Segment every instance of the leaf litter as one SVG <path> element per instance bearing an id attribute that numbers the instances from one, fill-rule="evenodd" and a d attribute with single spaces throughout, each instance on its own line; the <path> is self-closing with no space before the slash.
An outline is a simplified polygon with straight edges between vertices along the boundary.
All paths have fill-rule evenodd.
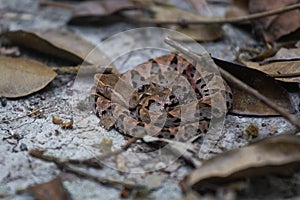
<path id="1" fill-rule="evenodd" d="M 229 151 L 218 155 L 213 158 L 203 162 L 197 162 L 195 171 L 190 174 L 185 182 L 187 186 L 200 191 L 203 187 L 214 188 L 243 178 L 272 173 L 286 174 L 285 172 L 299 170 L 299 136 L 285 136 L 274 136 L 254 143 L 242 148 Z M 268 58 L 259 63 L 252 63 L 252 69 L 232 63 L 228 64 L 224 60 L 215 62 L 253 87 L 285 109 L 289 112 L 290 103 L 287 97 L 288 93 L 276 80 L 299 83 L 299 77 L 289 77 L 285 78 L 277 77 L 273 78 L 266 76 L 293 74 L 298 73 L 298 49 L 280 49 L 274 57 Z M 86 43 L 73 34 L 65 31 L 52 30 L 44 32 L 39 30 L 24 31 L 10 31 L 1 35 L 14 44 L 31 48 L 44 53 L 62 58 L 80 64 L 93 46 Z M 216 40 L 222 36 L 222 26 L 218 23 L 207 25 L 202 24 L 198 25 L 185 24 L 185 21 L 194 20 L 205 21 L 206 19 L 199 15 L 193 15 L 170 4 L 156 3 L 148 7 L 152 16 L 148 19 L 164 23 L 171 19 L 178 20 L 171 26 L 177 30 L 188 33 L 195 39 L 201 41 Z M 261 33 L 263 39 L 271 43 L 287 37 L 299 28 L 299 19 L 290 15 L 297 10 L 251 21 L 255 26 L 257 33 Z M 12 98 L 25 96 L 38 91 L 44 87 L 55 78 L 56 73 L 45 65 L 41 71 L 45 70 L 42 74 L 48 72 L 48 76 L 36 80 L 36 85 L 30 85 L 22 80 L 5 88 L 3 85 L 7 85 L 8 81 L 1 77 L 0 86 L 1 95 Z M 230 84 L 233 90 L 234 102 L 233 112 L 243 115 L 254 115 L 269 116 L 278 114 L 244 92 L 235 89 L 234 84 Z M 124 5 L 114 3 L 119 1 L 114 1 L 111 6 L 106 2 L 107 9 L 101 11 L 95 5 L 93 13 L 88 10 L 94 6 L 85 10 L 78 6 L 74 16 L 83 19 L 94 18 L 90 14 L 101 17 L 103 21 L 110 23 L 109 18 L 115 16 L 125 16 L 129 21 L 131 16 L 125 10 L 136 10 L 141 11 L 139 7 L 135 7 L 123 1 Z M 271 11 L 300 1 L 293 1 L 277 2 L 273 5 L 266 0 L 261 2 L 250 0 L 241 5 L 236 1 L 232 1 L 235 7 L 227 16 L 229 21 L 233 18 L 244 16 L 248 13 L 258 13 L 262 11 Z M 130 141 L 128 145 L 115 152 L 110 150 L 104 153 L 107 157 L 117 155 L 116 163 L 121 171 L 126 168 L 126 159 L 120 154 L 136 141 Z M 169 142 L 173 150 L 181 149 L 180 145 L 170 141 L 155 138 L 147 142 Z M 246 132 L 255 137 L 260 133 L 250 123 Z M 153 182 L 154 188 L 159 188 L 163 180 L 160 176 L 154 177 Z M 21 72 L 14 77 L 23 77 L 29 68 L 21 71 L 18 67 L 13 70 Z M 99 58 L 92 56 L 88 63 L 93 64 L 98 62 Z M 194 156 L 190 154 L 184 159 L 188 162 Z M 54 180 L 56 186 L 61 187 L 61 181 Z M 35 42 L 40 42 L 41 47 L 31 46 Z M 27 61 L 35 68 L 41 64 L 31 64 L 35 61 Z M 1 61 L 13 58 L 1 57 L 0 67 L 2 67 Z M 14 52 L 10 52 L 5 49 L 4 53 L 13 55 Z M 290 18 L 290 28 L 286 23 Z M 91 166 L 93 162 L 87 162 L 87 166 Z M 16 62 L 18 66 L 21 59 L 17 61 L 11 61 Z M 64 123 L 58 119 L 57 124 Z M 26 75 L 31 79 L 34 75 Z M 50 159 L 52 157 L 45 157 L 45 160 Z M 83 162 L 71 161 L 78 164 Z M 45 199 L 47 197 L 43 196 L 39 198 Z M 35 69 L 33 74 L 39 70 Z M 38 188 L 36 193 L 40 193 Z M 7 72 L 11 74 L 16 72 Z"/>

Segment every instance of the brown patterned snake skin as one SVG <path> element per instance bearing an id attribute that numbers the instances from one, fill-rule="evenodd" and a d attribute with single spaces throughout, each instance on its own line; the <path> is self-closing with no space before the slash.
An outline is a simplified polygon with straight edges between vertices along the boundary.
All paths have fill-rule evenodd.
<path id="1" fill-rule="evenodd" d="M 108 130 L 115 127 L 121 133 L 137 137 L 141 137 L 147 134 L 153 136 L 181 141 L 185 141 L 199 134 L 207 132 L 212 115 L 217 117 L 224 116 L 232 104 L 232 97 L 231 90 L 219 74 L 213 72 L 209 66 L 203 70 L 199 64 L 193 64 L 178 54 L 172 53 L 148 61 L 139 65 L 131 70 L 122 74 L 96 74 L 94 78 L 96 87 L 93 89 L 92 94 L 96 100 L 95 110 L 100 119 L 100 124 Z M 203 62 L 209 65 L 215 65 L 211 62 Z"/>

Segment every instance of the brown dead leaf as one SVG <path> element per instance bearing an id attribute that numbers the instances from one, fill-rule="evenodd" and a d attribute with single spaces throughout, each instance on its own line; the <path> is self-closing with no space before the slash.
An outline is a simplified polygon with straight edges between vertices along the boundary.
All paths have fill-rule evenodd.
<path id="1" fill-rule="evenodd" d="M 0 96 L 12 98 L 22 97 L 40 90 L 46 86 L 49 83 L 56 77 L 56 73 L 50 68 L 43 64 L 33 60 L 17 58 L 12 58 L 0 56 Z"/>
<path id="2" fill-rule="evenodd" d="M 285 82 L 293 82 L 300 83 L 300 60 L 298 61 L 287 61 L 277 62 L 273 62 L 263 65 L 259 65 L 259 63 L 251 62 L 246 62 L 244 63 L 248 66 L 247 67 L 259 70 L 263 72 L 272 76 L 281 75 L 291 75 L 291 76 L 292 77 L 280 78 L 276 78 L 274 79 L 279 80 Z M 296 76 L 292 76 L 294 73 L 295 75 Z"/>
<path id="3" fill-rule="evenodd" d="M 42 53 L 50 55 L 73 62 L 75 65 L 82 64 L 83 60 L 89 64 L 93 64 L 98 65 L 104 58 L 103 53 L 98 49 L 94 49 L 95 45 L 92 44 L 75 34 L 66 30 L 50 29 L 46 30 L 34 30 L 22 31 L 24 30 L 16 31 L 6 32 L 0 35 L 12 43 L 17 45 L 22 46 L 36 50 Z"/>
<path id="4" fill-rule="evenodd" d="M 270 99 L 279 106 L 285 109 L 289 112 L 290 106 L 290 101 L 288 96 L 288 92 L 277 82 L 272 78 L 260 71 L 241 65 L 222 60 L 215 58 L 213 58 L 216 64 L 232 74 L 236 77 L 255 89 L 265 96 Z M 228 82 L 228 83 L 232 90 L 233 96 L 233 107 L 230 112 L 237 114 L 250 115 L 264 116 L 273 115 L 278 115 L 278 113 L 273 110 L 254 97 L 243 91 L 239 90 L 237 86 L 233 83 Z"/>
<path id="5" fill-rule="evenodd" d="M 296 60 L 300 60 L 300 48 L 291 48 L 289 49 L 285 48 L 281 48 L 275 55 L 275 56 L 268 58 L 264 60 L 264 63 L 268 62 L 281 61 Z"/>
<path id="6" fill-rule="evenodd" d="M 176 7 L 176 6 L 161 4 L 153 4 L 148 8 L 155 13 L 153 18 L 152 19 L 163 22 L 166 21 L 170 21 L 170 19 L 180 22 L 181 21 L 196 20 L 211 19 L 211 17 L 206 17 L 195 14 L 181 9 Z M 221 37 L 223 33 L 222 30 L 221 26 L 216 24 L 214 25 L 190 25 L 186 27 L 184 27 L 177 25 L 175 25 L 168 27 L 173 29 L 189 36 L 193 39 L 199 41 L 210 41 L 215 40 Z M 178 39 L 183 39 L 181 38 L 175 38 Z"/>
<path id="7" fill-rule="evenodd" d="M 268 138 L 254 143 L 242 148 L 233 150 L 220 154 L 215 157 L 204 162 L 202 166 L 189 174 L 185 182 L 186 185 L 196 190 L 205 187 L 212 187 L 228 183 L 232 181 L 256 176 L 276 173 L 277 174 L 287 175 L 295 171 L 300 169 L 300 137 L 291 135 L 282 135 Z"/>
<path id="8" fill-rule="evenodd" d="M 249 15 L 249 10 L 248 6 L 249 4 L 249 0 L 234 0 L 229 7 L 226 13 L 226 18 L 235 18 Z M 250 23 L 248 22 L 242 22 L 245 23 Z"/>
<path id="9" fill-rule="evenodd" d="M 67 190 L 64 187 L 61 179 L 59 178 L 61 177 L 56 177 L 56 178 L 48 182 L 31 186 L 28 188 L 29 190 L 37 200 L 71 200 L 71 197 Z"/>
<path id="10" fill-rule="evenodd" d="M 300 14 L 299 10 L 291 10 L 293 11 L 286 12 L 281 14 L 263 18 L 257 19 L 253 23 L 257 31 L 263 35 L 265 41 L 270 42 L 277 40 L 284 36 L 296 31 L 300 26 Z M 272 10 L 282 8 L 293 4 L 300 3 L 300 0 L 287 0 L 283 1 L 265 0 L 249 0 L 249 9 L 250 13 L 255 13 Z"/>
<path id="11" fill-rule="evenodd" d="M 122 11 L 127 10 L 131 10 L 139 8 L 141 8 L 132 2 L 134 1 L 126 0 L 117 0 L 101 1 L 97 1 L 93 0 L 95 1 L 88 1 L 82 2 L 76 5 L 74 9 L 72 17 L 69 21 L 68 23 L 71 24 L 84 24 L 88 22 L 92 23 L 97 21 L 99 26 L 99 21 L 103 24 L 111 23 L 116 17 L 116 20 L 121 21 L 120 16 L 115 15 Z"/>
<path id="12" fill-rule="evenodd" d="M 58 125 L 62 124 L 63 122 L 63 120 L 58 116 L 52 116 L 52 123 Z"/>

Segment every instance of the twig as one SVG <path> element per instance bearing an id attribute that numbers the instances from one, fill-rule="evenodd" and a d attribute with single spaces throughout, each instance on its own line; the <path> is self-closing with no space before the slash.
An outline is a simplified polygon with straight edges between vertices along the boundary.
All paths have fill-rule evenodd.
<path id="1" fill-rule="evenodd" d="M 5 119 L 0 121 L 2 123 L 6 123 L 20 119 L 28 116 L 33 115 L 39 112 L 43 109 L 47 107 L 43 106 L 41 107 L 36 109 L 27 114 L 20 116 L 10 119 Z"/>
<path id="2" fill-rule="evenodd" d="M 64 160 L 60 158 L 55 157 L 47 155 L 44 155 L 45 150 L 35 149 L 31 149 L 29 152 L 29 154 L 33 157 L 35 157 L 43 160 L 48 162 L 52 162 L 56 164 L 58 166 L 63 166 L 67 164 L 73 164 L 86 165 L 90 167 L 99 168 L 103 167 L 102 166 L 102 164 L 98 162 L 96 162 L 85 160 L 70 159 Z"/>
<path id="3" fill-rule="evenodd" d="M 116 180 L 112 179 L 102 178 L 92 175 L 83 171 L 69 166 L 70 165 L 65 165 L 63 168 L 63 170 L 67 172 L 72 173 L 78 176 L 89 179 L 104 185 L 115 186 L 122 186 L 129 189 L 142 189 L 147 187 L 144 185 L 132 183 Z"/>
<path id="4" fill-rule="evenodd" d="M 300 3 L 298 3 L 286 7 L 258 13 L 256 13 L 245 16 L 233 18 L 213 18 L 211 19 L 209 18 L 201 20 L 202 19 L 194 20 L 182 20 L 182 19 L 166 21 L 156 20 L 145 18 L 141 18 L 134 16 L 122 15 L 122 17 L 124 17 L 131 21 L 141 23 L 166 25 L 170 24 L 186 25 L 190 25 L 195 24 L 193 25 L 200 24 L 216 24 L 235 23 L 239 23 L 245 21 L 257 19 L 282 13 L 286 12 L 300 8 Z"/>
<path id="5" fill-rule="evenodd" d="M 219 68 L 219 69 L 223 77 L 228 81 L 235 83 L 239 88 L 240 89 L 250 94 L 258 99 L 281 115 L 288 120 L 299 129 L 300 129 L 300 120 L 291 114 L 287 112 L 269 99 L 267 98 L 256 90 L 251 87 L 235 77 L 220 67 Z M 180 52 L 194 60 L 199 61 L 197 62 L 201 61 L 201 57 L 195 53 L 191 51 L 175 41 L 167 37 L 165 40 L 165 42 L 176 49 Z"/>
<path id="6" fill-rule="evenodd" d="M 76 66 L 67 66 L 55 67 L 51 67 L 56 73 L 61 74 L 65 74 L 78 75 L 79 72 L 81 77 L 83 75 L 89 76 L 87 75 L 93 75 L 97 73 L 101 73 L 108 74 L 115 73 L 114 67 L 112 66 L 111 65 L 106 67 L 105 69 L 97 67 L 93 65 L 89 65 L 81 66 L 83 65 L 80 65 Z"/>
<path id="7" fill-rule="evenodd" d="M 111 157 L 115 156 L 121 153 L 126 151 L 130 146 L 138 140 L 141 138 L 131 138 L 125 145 L 118 149 L 113 151 L 108 152 L 104 154 L 102 154 L 98 156 L 96 156 L 86 160 L 83 161 L 86 162 L 92 162 L 90 163 L 99 162 L 101 160 Z"/>
<path id="8" fill-rule="evenodd" d="M 149 136 L 144 136 L 143 141 L 149 145 L 151 145 L 152 142 L 163 142 L 169 144 L 164 147 L 174 155 L 180 157 L 194 168 L 198 168 L 201 166 L 202 162 L 199 160 L 193 157 L 193 154 L 197 152 L 192 145 L 192 143 L 191 142 L 187 142 L 183 143 L 178 141 L 169 140 L 169 139 L 160 138 Z"/>
<path id="9" fill-rule="evenodd" d="M 300 76 L 300 72 L 296 73 L 292 73 L 280 74 L 267 74 L 270 76 L 274 78 L 286 78 L 299 77 Z"/>
<path id="10" fill-rule="evenodd" d="M 76 7 L 70 4 L 63 3 L 59 2 L 47 1 L 48 0 L 44 1 L 46 0 L 40 0 L 39 2 L 39 6 L 43 6 L 41 7 L 46 6 L 55 7 L 65 9 L 71 10 L 72 11 L 76 9 Z"/>
<path id="11" fill-rule="evenodd" d="M 111 151 L 104 154 L 87 159 L 83 160 L 73 159 L 63 160 L 59 158 L 51 156 L 45 155 L 44 154 L 45 150 L 35 149 L 31 149 L 29 152 L 30 155 L 37 158 L 41 159 L 48 162 L 52 162 L 59 166 L 63 166 L 67 164 L 72 164 L 85 165 L 91 167 L 97 168 L 101 168 L 102 166 L 103 165 L 99 162 L 102 160 L 111 157 L 115 156 L 127 150 L 131 145 L 132 144 L 136 142 L 139 138 L 133 138 L 123 146 L 120 148 L 114 151 Z"/>
<path id="12" fill-rule="evenodd" d="M 57 167 L 63 171 L 75 174 L 75 175 L 86 178 L 92 180 L 101 184 L 113 186 L 120 186 L 120 185 L 130 189 L 137 188 L 145 188 L 145 186 L 137 184 L 132 183 L 128 183 L 116 180 L 109 179 L 105 178 L 101 178 L 90 174 L 78 169 L 71 167 L 70 164 L 78 164 L 82 162 L 73 160 L 63 161 L 58 158 L 50 156 L 44 155 L 44 150 L 32 149 L 29 152 L 30 155 L 36 158 L 38 158 L 44 161 L 51 162 L 53 162 Z"/>

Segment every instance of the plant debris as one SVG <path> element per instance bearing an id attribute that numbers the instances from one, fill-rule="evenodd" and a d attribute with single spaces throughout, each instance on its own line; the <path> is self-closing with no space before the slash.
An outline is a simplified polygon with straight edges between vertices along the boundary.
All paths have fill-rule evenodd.
<path id="1" fill-rule="evenodd" d="M 59 200 L 70 200 L 72 199 L 68 191 L 64 188 L 61 178 L 59 176 L 48 182 L 31 186 L 28 189 L 33 195 L 37 200 L 54 200 L 52 199 Z"/>
<path id="2" fill-rule="evenodd" d="M 289 174 L 300 169 L 300 137 L 289 135 L 283 135 L 279 136 L 275 136 L 265 139 L 264 139 L 241 148 L 225 152 L 216 156 L 215 157 L 204 162 L 200 168 L 195 170 L 190 174 L 188 176 L 185 182 L 186 186 L 197 190 L 201 188 L 208 187 L 212 188 L 236 180 L 248 178 L 254 176 L 264 175 L 272 173 Z"/>
<path id="3" fill-rule="evenodd" d="M 50 83 L 56 76 L 56 73 L 52 69 L 41 63 L 33 60 L 28 59 L 16 58 L 5 57 L 1 56 L 0 59 L 0 96 L 11 98 L 15 98 L 25 96 L 31 94 L 40 90 Z"/>

